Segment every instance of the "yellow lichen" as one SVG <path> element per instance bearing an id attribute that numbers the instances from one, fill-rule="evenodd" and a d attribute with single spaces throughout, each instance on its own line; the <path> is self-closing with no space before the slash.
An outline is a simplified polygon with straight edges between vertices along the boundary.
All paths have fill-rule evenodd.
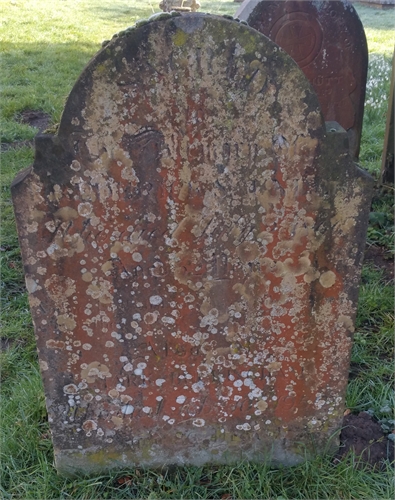
<path id="1" fill-rule="evenodd" d="M 178 29 L 173 38 L 173 41 L 176 46 L 180 47 L 186 43 L 187 39 L 188 38 L 186 33 L 183 31 L 179 29 Z"/>
<path id="2" fill-rule="evenodd" d="M 319 279 L 320 284 L 325 288 L 329 288 L 333 286 L 336 280 L 336 274 L 331 271 L 327 271 L 327 272 L 322 273 Z"/>

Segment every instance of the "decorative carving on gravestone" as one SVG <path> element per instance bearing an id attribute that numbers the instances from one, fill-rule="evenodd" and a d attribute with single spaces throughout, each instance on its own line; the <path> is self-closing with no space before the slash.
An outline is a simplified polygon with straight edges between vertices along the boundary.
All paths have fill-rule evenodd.
<path id="1" fill-rule="evenodd" d="M 162 0 L 159 5 L 160 9 L 165 12 L 177 11 L 182 12 L 193 12 L 197 11 L 200 7 L 200 3 L 196 0 Z"/>
<path id="2" fill-rule="evenodd" d="M 246 0 L 238 9 L 236 16 L 273 40 L 294 58 L 316 91 L 326 121 L 337 121 L 349 134 L 350 153 L 358 159 L 361 138 L 367 71 L 368 56 L 366 38 L 362 24 L 353 6 L 346 0 L 304 0 L 296 1 Z"/>
<path id="3" fill-rule="evenodd" d="M 161 18 L 121 33 L 97 54 L 78 79 L 66 104 L 57 135 L 37 136 L 35 163 L 14 180 L 12 192 L 58 469 L 69 474 L 145 465 L 231 463 L 244 459 L 287 464 L 297 464 L 315 450 L 321 450 L 341 426 L 362 255 L 368 215 L 371 180 L 349 158 L 346 132 L 334 122 L 326 130 L 316 95 L 295 62 L 267 38 L 245 25 L 212 15 L 190 14 Z"/>

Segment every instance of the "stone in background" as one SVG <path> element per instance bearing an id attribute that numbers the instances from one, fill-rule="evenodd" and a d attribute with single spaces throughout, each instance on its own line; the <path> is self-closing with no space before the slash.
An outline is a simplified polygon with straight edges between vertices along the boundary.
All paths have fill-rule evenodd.
<path id="1" fill-rule="evenodd" d="M 316 91 L 326 121 L 336 121 L 348 132 L 351 155 L 357 159 L 359 155 L 366 85 L 368 56 L 366 39 L 363 26 L 353 6 L 346 0 L 304 0 L 296 1 L 246 0 L 238 9 L 236 16 L 271 39 L 294 58 Z"/>

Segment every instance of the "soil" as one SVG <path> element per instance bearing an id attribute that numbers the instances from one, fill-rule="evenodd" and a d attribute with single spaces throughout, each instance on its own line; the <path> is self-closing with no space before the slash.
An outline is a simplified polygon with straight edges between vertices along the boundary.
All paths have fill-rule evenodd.
<path id="1" fill-rule="evenodd" d="M 16 121 L 21 123 L 26 124 L 37 129 L 39 133 L 43 132 L 48 127 L 51 122 L 51 116 L 39 110 L 26 110 L 17 115 Z M 26 146 L 28 147 L 32 147 L 34 143 L 34 140 L 24 140 L 22 141 L 15 141 L 11 143 L 1 143 L 1 152 L 8 151 L 8 150 L 22 147 Z"/>
<path id="2" fill-rule="evenodd" d="M 352 414 L 346 414 L 343 420 L 343 429 L 340 436 L 340 448 L 336 456 L 335 461 L 341 460 L 352 450 L 360 460 L 360 465 L 369 464 L 374 467 L 381 467 L 383 460 L 390 460 L 395 466 L 394 445 L 394 441 L 388 439 L 388 433 L 384 432 L 380 424 L 367 412 L 362 412 L 358 415 Z M 388 280 L 394 280 L 394 260 L 384 248 L 375 245 L 371 245 L 366 247 L 364 262 L 369 262 L 378 268 L 383 269 Z"/>
<path id="3" fill-rule="evenodd" d="M 364 262 L 370 262 L 377 266 L 385 271 L 385 276 L 390 280 L 394 280 L 394 261 L 393 257 L 389 256 L 383 247 L 380 247 L 375 245 L 371 245 L 366 247 L 365 253 Z"/>
<path id="4" fill-rule="evenodd" d="M 32 127 L 37 128 L 41 132 L 48 128 L 51 118 L 48 114 L 38 110 L 26 110 L 19 114 L 18 121 L 21 123 L 26 124 Z"/>
<path id="5" fill-rule="evenodd" d="M 360 458 L 361 465 L 365 464 L 369 464 L 375 467 L 381 467 L 383 460 L 388 460 L 394 463 L 394 442 L 389 439 L 382 429 L 379 423 L 374 420 L 368 412 L 361 412 L 359 415 L 349 414 L 344 417 L 343 422 L 343 429 L 340 436 L 341 445 L 338 453 L 334 461 L 338 461 L 347 455 L 350 451 L 354 452 L 356 456 Z"/>
<path id="6" fill-rule="evenodd" d="M 0 350 L 1 352 L 6 351 L 10 348 L 11 344 L 11 340 L 6 338 L 1 337 L 0 340 Z"/>

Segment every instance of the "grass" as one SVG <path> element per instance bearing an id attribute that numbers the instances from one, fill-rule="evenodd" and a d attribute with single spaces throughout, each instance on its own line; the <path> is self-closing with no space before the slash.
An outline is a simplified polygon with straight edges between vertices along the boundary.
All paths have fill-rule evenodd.
<path id="1" fill-rule="evenodd" d="M 178 468 L 164 471 L 127 470 L 105 476 L 83 477 L 73 480 L 59 477 L 53 466 L 53 456 L 40 374 L 38 370 L 34 334 L 24 284 L 23 273 L 10 198 L 9 186 L 15 174 L 32 163 L 32 147 L 13 147 L 2 154 L 1 209 L 2 213 L 0 255 L 2 268 L 1 297 L 2 310 L 1 337 L 5 348 L 0 352 L 1 372 L 1 467 L 0 496 L 7 499 L 180 498 L 368 499 L 393 497 L 393 469 L 387 464 L 380 470 L 373 470 L 361 465 L 353 454 L 335 465 L 331 456 L 323 456 L 296 467 L 273 469 L 266 465 L 242 464 L 235 467 Z M 127 26 L 158 11 L 159 0 L 51 0 L 0 0 L 2 14 L 0 33 L 2 101 L 0 112 L 2 142 L 30 141 L 38 131 L 17 121 L 18 115 L 26 109 L 41 110 L 49 114 L 53 125 L 59 121 L 66 97 L 83 67 L 100 47 L 101 42 Z M 354 412 L 369 410 L 389 433 L 391 428 L 394 403 L 393 382 L 393 286 L 384 267 L 370 261 L 364 266 L 346 405 Z M 378 178 L 380 168 L 389 80 L 390 61 L 394 45 L 394 13 L 357 5 L 368 39 L 370 61 L 360 163 Z M 367 243 L 388 258 L 393 257 L 393 231 L 392 192 L 380 190 L 374 198 Z M 202 10 L 222 14 L 233 14 L 239 6 L 232 1 L 215 1 L 201 0 Z"/>

